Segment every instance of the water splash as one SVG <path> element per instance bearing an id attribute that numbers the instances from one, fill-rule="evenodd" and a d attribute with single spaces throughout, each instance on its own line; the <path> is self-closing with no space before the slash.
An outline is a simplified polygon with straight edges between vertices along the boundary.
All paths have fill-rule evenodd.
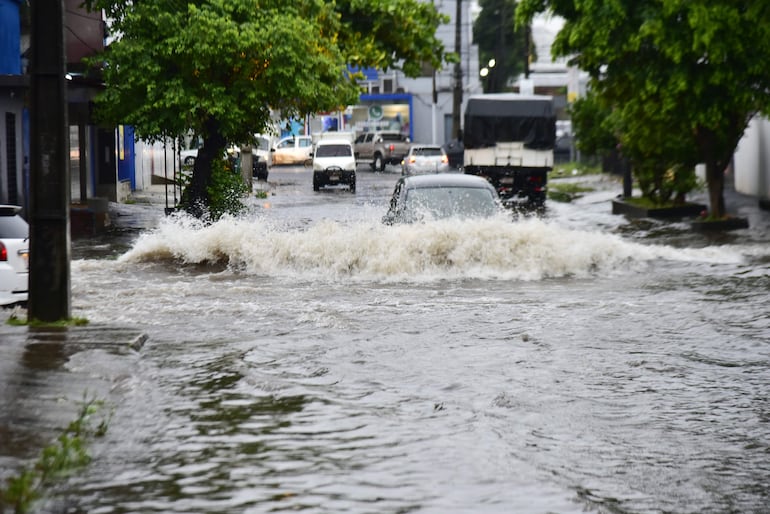
<path id="1" fill-rule="evenodd" d="M 571 276 L 584 277 L 596 273 L 626 272 L 631 266 L 643 266 L 656 259 L 722 263 L 738 263 L 743 258 L 737 251 L 727 248 L 681 249 L 665 246 L 645 245 L 624 240 L 618 235 L 565 228 L 556 223 L 533 218 L 514 222 L 504 217 L 481 220 L 453 220 L 401 226 L 387 226 L 371 221 L 340 222 L 324 220 L 302 228 L 280 227 L 263 218 L 224 218 L 216 223 L 207 225 L 185 216 L 176 216 L 163 221 L 158 228 L 141 236 L 132 249 L 119 258 L 124 263 L 175 261 L 182 264 L 221 263 L 248 274 L 392 281 L 427 281 L 462 278 L 514 280 L 538 280 L 546 278 Z"/>

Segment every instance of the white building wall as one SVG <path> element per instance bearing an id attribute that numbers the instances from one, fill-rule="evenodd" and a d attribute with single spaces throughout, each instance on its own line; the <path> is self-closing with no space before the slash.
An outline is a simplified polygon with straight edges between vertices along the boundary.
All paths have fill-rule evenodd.
<path id="1" fill-rule="evenodd" d="M 452 115 L 454 79 L 454 63 L 436 72 L 435 83 L 437 94 L 437 101 L 434 110 L 433 101 L 433 77 L 406 78 L 399 72 L 397 83 L 404 91 L 413 95 L 413 132 L 415 142 L 444 144 L 451 138 L 451 134 L 445 129 L 444 117 Z M 479 67 L 478 48 L 472 41 L 472 24 L 479 10 L 477 2 L 464 0 L 434 0 L 433 3 L 441 13 L 449 16 L 450 22 L 437 28 L 436 37 L 442 41 L 447 52 L 455 52 L 456 1 L 462 1 L 461 36 L 461 59 L 463 102 L 461 112 L 461 121 L 468 95 L 480 93 L 482 89 L 478 74 Z"/>
<path id="2" fill-rule="evenodd" d="M 748 126 L 737 148 L 734 158 L 734 170 L 735 190 L 741 193 L 765 199 L 770 199 L 770 120 L 762 117 L 755 117 Z"/>
<path id="3" fill-rule="evenodd" d="M 142 190 L 146 189 L 153 183 L 152 176 L 173 179 L 175 167 L 178 169 L 173 145 L 170 141 L 165 145 L 162 143 L 149 143 L 141 141 L 136 141 L 135 146 L 136 161 L 135 164 L 135 170 L 136 190 Z"/>

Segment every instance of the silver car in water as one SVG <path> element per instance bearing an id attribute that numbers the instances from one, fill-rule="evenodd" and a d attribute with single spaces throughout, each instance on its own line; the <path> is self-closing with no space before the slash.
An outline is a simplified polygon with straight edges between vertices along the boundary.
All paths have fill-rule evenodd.
<path id="1" fill-rule="evenodd" d="M 503 210 L 497 192 L 487 180 L 481 177 L 456 173 L 444 173 L 401 177 L 396 183 L 388 211 L 382 221 L 386 224 L 410 223 L 451 218 L 463 219 L 474 218 L 488 218 L 500 214 Z"/>

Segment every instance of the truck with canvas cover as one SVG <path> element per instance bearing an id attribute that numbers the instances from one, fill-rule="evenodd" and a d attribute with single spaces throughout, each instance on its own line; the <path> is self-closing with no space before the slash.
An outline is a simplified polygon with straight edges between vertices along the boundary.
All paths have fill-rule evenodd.
<path id="1" fill-rule="evenodd" d="M 475 95 L 469 97 L 465 111 L 463 139 L 464 149 L 463 169 L 466 174 L 478 175 L 487 178 L 497 190 L 503 202 L 510 203 L 525 200 L 536 206 L 543 205 L 546 197 L 548 172 L 553 168 L 556 133 L 555 124 L 556 120 L 552 97 L 540 95 L 525 95 L 510 93 Z"/>

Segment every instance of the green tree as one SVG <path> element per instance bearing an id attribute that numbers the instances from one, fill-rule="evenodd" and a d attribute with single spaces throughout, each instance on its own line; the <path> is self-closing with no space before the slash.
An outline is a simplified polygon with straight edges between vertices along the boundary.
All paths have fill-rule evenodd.
<path id="1" fill-rule="evenodd" d="M 597 96 L 593 90 L 589 90 L 586 95 L 578 99 L 569 106 L 569 113 L 571 117 L 573 130 L 578 136 L 576 142 L 577 148 L 586 154 L 604 157 L 616 151 L 620 141 L 616 135 L 617 131 L 613 124 L 612 109 L 602 99 Z"/>
<path id="2" fill-rule="evenodd" d="M 212 163 L 221 159 L 227 143 L 247 143 L 253 133 L 267 130 L 274 109 L 287 118 L 341 108 L 358 100 L 357 74 L 348 71 L 348 65 L 383 69 L 400 68 L 408 75 L 417 75 L 425 62 L 439 68 L 446 57 L 443 46 L 435 35 L 437 26 L 446 20 L 432 4 L 411 0 L 296 0 L 288 3 L 282 0 L 85 0 L 89 9 L 104 9 L 118 37 L 100 57 L 106 88 L 97 99 L 97 113 L 103 121 L 133 125 L 139 137 L 151 141 L 166 137 L 180 137 L 191 131 L 203 138 L 189 188 L 189 211 L 199 216 L 210 201 L 208 189 L 212 182 Z"/>
<path id="3" fill-rule="evenodd" d="M 489 74 L 485 81 L 484 92 L 500 92 L 505 90 L 509 80 L 516 77 L 524 71 L 525 64 L 527 57 L 527 47 L 526 40 L 530 36 L 526 28 L 516 28 L 515 23 L 516 0 L 481 0 L 479 3 L 481 10 L 473 25 L 473 37 L 479 48 L 479 54 L 481 66 L 487 67 L 490 60 L 494 58 L 495 66 L 489 69 Z"/>
<path id="4" fill-rule="evenodd" d="M 617 117 L 622 147 L 637 167 L 665 170 L 688 168 L 699 162 L 705 163 L 712 217 L 719 218 L 726 216 L 724 201 L 724 172 L 749 121 L 756 114 L 770 112 L 770 69 L 766 57 L 770 51 L 770 3 L 749 0 L 615 0 L 607 2 L 582 2 L 575 0 L 522 0 L 517 10 L 517 23 L 526 23 L 538 12 L 549 11 L 564 18 L 565 22 L 552 47 L 555 56 L 570 56 L 573 63 L 590 74 L 592 88 L 613 107 L 613 115 Z"/>

